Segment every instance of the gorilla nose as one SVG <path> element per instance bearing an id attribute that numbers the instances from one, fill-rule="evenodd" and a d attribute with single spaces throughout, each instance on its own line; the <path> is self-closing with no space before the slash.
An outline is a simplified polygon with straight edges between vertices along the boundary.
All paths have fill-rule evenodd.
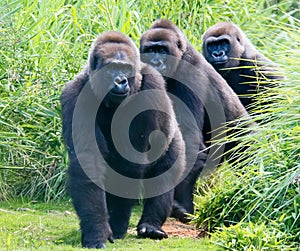
<path id="1" fill-rule="evenodd" d="M 151 59 L 151 65 L 157 70 L 162 73 L 165 71 L 166 67 L 163 61 L 164 60 L 158 59 L 160 60 L 156 59 Z"/>
<path id="2" fill-rule="evenodd" d="M 118 76 L 114 78 L 114 84 L 117 85 L 124 85 L 128 84 L 127 78 L 124 76 Z"/>
<path id="3" fill-rule="evenodd" d="M 225 52 L 222 50 L 220 51 L 214 51 L 212 54 L 213 57 L 218 58 L 225 56 Z"/>
<path id="4" fill-rule="evenodd" d="M 124 76 L 118 76 L 114 78 L 114 86 L 112 90 L 114 93 L 119 94 L 125 94 L 129 91 L 129 87 L 127 78 Z"/>
<path id="5" fill-rule="evenodd" d="M 155 67 L 159 67 L 163 64 L 162 61 L 162 60 L 157 59 L 153 58 L 152 60 L 151 58 L 151 64 Z"/>

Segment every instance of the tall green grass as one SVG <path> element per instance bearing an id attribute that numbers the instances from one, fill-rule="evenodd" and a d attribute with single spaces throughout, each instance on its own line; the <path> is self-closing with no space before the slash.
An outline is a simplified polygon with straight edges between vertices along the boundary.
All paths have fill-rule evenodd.
<path id="1" fill-rule="evenodd" d="M 286 32 L 276 26 L 284 24 L 287 30 L 295 21 L 288 11 L 295 16 L 297 12 L 292 8 L 298 2 L 281 1 L 275 6 L 272 1 L 234 1 L 227 3 L 206 0 L 202 1 L 127 1 L 123 0 L 115 1 L 67 1 L 5 0 L 0 2 L 0 44 L 0 81 L 1 100 L 0 109 L 0 192 L 0 198 L 5 198 L 11 195 L 20 194 L 26 196 L 43 198 L 47 200 L 58 198 L 64 195 L 65 171 L 67 163 L 66 155 L 61 138 L 61 127 L 59 97 L 63 84 L 71 79 L 78 73 L 85 63 L 89 47 L 92 41 L 98 33 L 108 30 L 118 30 L 131 36 L 137 43 L 142 32 L 146 30 L 155 19 L 163 17 L 171 19 L 181 27 L 194 45 L 199 49 L 201 44 L 201 36 L 206 28 L 218 21 L 230 19 L 238 24 L 254 37 L 254 43 L 260 45 L 272 55 L 277 56 L 279 50 L 273 49 L 267 44 L 275 40 L 279 45 L 284 44 L 288 49 L 291 41 L 286 39 Z"/>
<path id="2" fill-rule="evenodd" d="M 242 158 L 235 162 L 233 166 L 228 165 L 220 169 L 209 181 L 214 185 L 207 187 L 207 179 L 201 182 L 196 198 L 197 210 L 196 221 L 200 227 L 210 232 L 216 231 L 213 235 L 213 239 L 218 244 L 230 250 L 242 250 L 242 248 L 249 250 L 282 250 L 299 248 L 300 236 L 300 111 L 300 74 L 299 69 L 300 59 L 300 21 L 295 19 L 293 23 L 287 26 L 279 23 L 278 27 L 280 36 L 284 35 L 286 43 L 277 43 L 273 46 L 278 48 L 277 60 L 282 62 L 282 70 L 285 74 L 286 80 L 280 82 L 279 86 L 257 96 L 257 102 L 255 111 L 259 115 L 253 115 L 253 120 L 259 121 L 259 125 L 255 127 L 255 133 L 239 138 L 243 145 L 249 145 L 247 151 L 241 153 Z M 261 101 L 270 101 L 269 105 L 260 106 Z"/>

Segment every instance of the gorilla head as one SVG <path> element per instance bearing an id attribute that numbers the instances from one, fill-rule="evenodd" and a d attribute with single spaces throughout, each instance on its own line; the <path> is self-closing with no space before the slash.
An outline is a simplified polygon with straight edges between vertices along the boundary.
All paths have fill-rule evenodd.
<path id="1" fill-rule="evenodd" d="M 234 67 L 239 65 L 239 58 L 241 58 L 245 52 L 245 44 L 247 39 L 243 32 L 237 26 L 230 22 L 221 22 L 207 30 L 203 36 L 203 53 L 208 62 L 212 64 L 217 70 L 221 68 L 227 68 Z"/>
<path id="2" fill-rule="evenodd" d="M 282 77 L 276 66 L 270 60 L 257 50 L 246 36 L 244 32 L 236 25 L 230 22 L 220 22 L 207 30 L 204 34 L 202 48 L 203 54 L 206 59 L 226 81 L 234 91 L 238 94 L 241 101 L 248 111 L 252 109 L 251 106 L 255 101 L 255 94 L 267 87 L 273 87 L 277 80 L 282 78 Z"/>
<path id="3" fill-rule="evenodd" d="M 128 37 L 120 33 L 109 31 L 111 32 L 106 32 L 99 36 L 94 43 L 90 52 L 88 70 L 91 80 L 92 78 L 91 85 L 94 92 L 98 98 L 103 91 L 108 91 L 108 102 L 112 105 L 119 105 L 129 94 L 134 92 L 140 86 L 135 86 L 135 78 L 140 77 L 139 73 L 141 68 L 139 57 L 139 53 L 136 47 Z"/>
<path id="4" fill-rule="evenodd" d="M 172 23 L 168 20 L 163 19 L 155 22 L 146 33 L 143 34 L 140 41 L 140 50 L 143 54 L 142 55 L 142 60 L 150 64 L 158 70 L 163 76 L 167 72 L 172 75 L 176 70 L 180 59 L 182 59 L 185 52 L 187 48 L 187 42 L 185 37 L 178 27 Z"/>

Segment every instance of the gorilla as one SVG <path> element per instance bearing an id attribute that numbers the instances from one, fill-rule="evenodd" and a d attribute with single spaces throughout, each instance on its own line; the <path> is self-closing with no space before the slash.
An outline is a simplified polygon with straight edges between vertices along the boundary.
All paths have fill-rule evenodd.
<path id="1" fill-rule="evenodd" d="M 167 90 L 173 102 L 177 120 L 181 129 L 186 146 L 186 161 L 187 165 L 185 178 L 175 189 L 173 210 L 171 216 L 176 218 L 183 222 L 189 221 L 187 214 L 193 214 L 194 210 L 193 201 L 193 191 L 195 183 L 205 165 L 208 170 L 217 165 L 223 152 L 234 147 L 230 144 L 226 144 L 225 148 L 217 147 L 213 148 L 210 144 L 211 139 L 222 139 L 225 133 L 234 133 L 233 129 L 237 126 L 235 119 L 242 117 L 246 117 L 248 114 L 236 95 L 223 79 L 194 47 L 190 43 L 179 28 L 169 20 L 161 19 L 154 22 L 150 28 L 141 36 L 140 43 L 140 52 L 143 61 L 152 65 L 165 77 L 167 84 Z M 178 98 L 184 103 L 187 109 L 183 110 L 178 104 Z M 230 126 L 231 130 L 223 128 L 224 122 L 231 122 Z M 195 124 L 188 113 L 188 110 L 191 114 L 195 122 Z"/>
<path id="2" fill-rule="evenodd" d="M 230 22 L 220 22 L 209 28 L 203 35 L 202 51 L 205 58 L 221 75 L 238 95 L 242 103 L 248 111 L 252 110 L 250 105 L 256 100 L 254 95 L 267 86 L 269 87 L 273 86 L 277 80 L 282 78 L 270 60 L 257 51 L 245 34 L 238 26 Z"/>
<path id="3" fill-rule="evenodd" d="M 94 42 L 90 51 L 87 66 L 74 79 L 65 85 L 61 97 L 63 128 L 63 136 L 70 162 L 68 170 L 68 187 L 74 207 L 79 217 L 82 234 L 82 246 L 89 248 L 104 248 L 107 239 L 112 243 L 114 238 L 122 238 L 127 230 L 132 207 L 142 195 L 144 199 L 144 203 L 142 215 L 137 227 L 138 237 L 157 239 L 167 238 L 167 235 L 161 228 L 172 209 L 174 194 L 174 188 L 180 181 L 180 177 L 185 171 L 185 145 L 175 115 L 171 101 L 167 94 L 163 77 L 152 67 L 141 62 L 138 49 L 128 37 L 119 32 L 109 31 L 101 34 Z"/>

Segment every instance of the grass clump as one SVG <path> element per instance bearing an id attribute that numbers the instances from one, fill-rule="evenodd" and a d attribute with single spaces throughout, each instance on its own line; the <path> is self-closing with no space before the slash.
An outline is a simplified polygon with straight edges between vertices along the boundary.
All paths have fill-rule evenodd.
<path id="1" fill-rule="evenodd" d="M 248 224 L 242 223 L 228 227 L 225 227 L 221 230 L 217 231 L 212 238 L 212 242 L 222 247 L 226 250 L 238 251 L 243 250 L 251 251 L 258 250 L 272 250 L 276 251 L 287 250 L 297 250 L 293 248 L 293 244 L 289 243 L 289 239 L 287 235 L 279 230 L 277 226 L 273 226 L 269 224 L 265 225 L 264 223 L 256 224 L 249 222 Z"/>
<path id="2" fill-rule="evenodd" d="M 208 188 L 205 180 L 199 186 L 200 191 L 197 193 L 196 200 L 197 207 L 196 220 L 199 226 L 210 232 L 217 230 L 212 236 L 216 243 L 231 250 L 241 250 L 241 247 L 251 250 L 287 250 L 299 248 L 300 236 L 300 139 L 299 129 L 300 117 L 299 109 L 300 103 L 299 73 L 296 69 L 299 64 L 300 46 L 299 19 L 297 25 L 281 28 L 291 38 L 297 41 L 293 51 L 294 57 L 287 60 L 287 64 L 281 67 L 286 74 L 286 80 L 281 82 L 279 86 L 259 95 L 253 120 L 260 122 L 255 128 L 255 133 L 249 136 L 239 137 L 243 145 L 249 145 L 248 149 L 241 154 L 241 158 L 232 165 L 223 166 L 212 178 L 213 185 Z M 269 104 L 262 107 L 258 104 L 263 100 L 270 100 Z"/>

